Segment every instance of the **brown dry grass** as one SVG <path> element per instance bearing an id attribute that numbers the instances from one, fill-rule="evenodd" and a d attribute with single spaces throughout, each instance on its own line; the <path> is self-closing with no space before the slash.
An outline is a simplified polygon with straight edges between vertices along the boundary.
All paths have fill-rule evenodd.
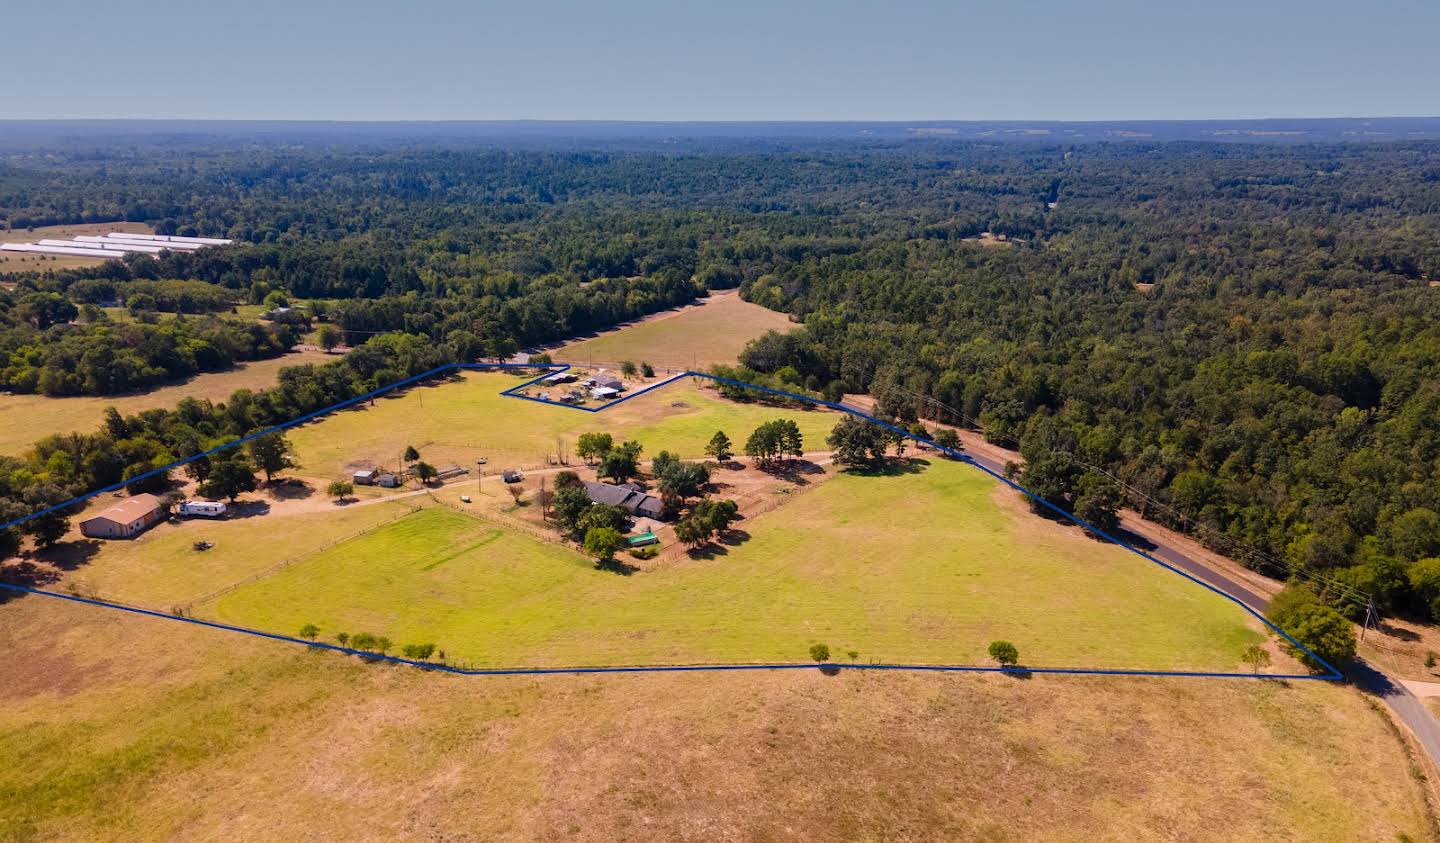
<path id="1" fill-rule="evenodd" d="M 705 369 L 714 364 L 734 364 L 747 342 L 771 330 L 786 332 L 798 327 L 787 316 L 741 299 L 736 291 L 719 291 L 697 304 L 658 313 L 589 338 L 565 344 L 550 353 L 556 360 L 614 365 L 626 360 L 648 362 L 657 367 Z"/>
<path id="2" fill-rule="evenodd" d="M 136 395 L 55 398 L 38 395 L 0 395 L 0 454 L 17 454 L 48 434 L 73 432 L 92 433 L 100 427 L 105 407 L 114 406 L 126 415 L 153 408 L 172 408 L 185 396 L 224 402 L 238 388 L 261 389 L 275 385 L 282 367 L 333 361 L 336 357 L 317 351 L 301 351 L 266 360 L 243 363 L 228 371 L 198 375 L 190 380 Z"/>
<path id="3" fill-rule="evenodd" d="M 47 839 L 569 839 L 592 840 L 948 839 L 1387 840 L 1432 837 L 1421 792 L 1395 734 L 1355 690 L 1322 683 L 970 676 L 810 671 L 526 678 L 463 678 L 374 665 L 231 635 L 29 597 L 0 607 L 0 641 L 10 656 L 0 670 L 0 837 Z"/>

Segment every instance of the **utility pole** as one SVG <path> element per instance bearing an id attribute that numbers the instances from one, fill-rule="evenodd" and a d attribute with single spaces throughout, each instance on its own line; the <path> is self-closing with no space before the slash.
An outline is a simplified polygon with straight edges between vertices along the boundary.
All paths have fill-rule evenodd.
<path id="1" fill-rule="evenodd" d="M 1360 641 L 1364 642 L 1365 633 L 1372 625 L 1377 623 L 1376 613 L 1374 606 L 1374 599 L 1371 595 L 1367 600 L 1365 617 L 1360 636 Z M 1378 630 L 1378 623 L 1376 626 Z"/>

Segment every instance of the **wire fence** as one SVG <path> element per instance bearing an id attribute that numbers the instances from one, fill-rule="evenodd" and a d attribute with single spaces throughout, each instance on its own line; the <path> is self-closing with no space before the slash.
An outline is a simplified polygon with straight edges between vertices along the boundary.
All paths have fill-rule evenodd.
<path id="1" fill-rule="evenodd" d="M 406 504 L 406 511 L 366 527 L 330 540 L 302 554 L 285 558 L 240 580 L 234 582 L 196 598 L 174 605 L 171 609 L 171 613 L 191 617 L 195 606 L 206 604 L 238 589 L 274 575 L 287 568 L 346 542 L 353 540 L 396 522 L 417 512 L 422 507 Z M 381 498 L 388 503 L 404 503 L 407 499 L 388 500 Z"/>
<path id="2" fill-rule="evenodd" d="M 1128 502 L 1147 520 L 1155 509 L 1166 515 L 1169 523 L 1184 533 L 1198 538 L 1202 544 L 1235 559 L 1246 568 L 1284 580 L 1297 579 L 1317 586 L 1322 596 L 1350 603 L 1360 608 L 1373 609 L 1372 595 L 1353 586 L 1320 573 L 1296 566 L 1188 516 L 1171 505 L 1119 478 L 1104 468 L 1085 461 L 1070 453 L 1077 465 L 1106 477 L 1120 489 Z M 897 391 L 919 402 L 917 415 L 942 424 L 955 424 L 978 431 L 990 442 L 1004 442 L 1012 445 L 1017 452 L 1021 444 L 1017 438 L 1004 433 L 988 430 L 980 422 L 947 404 L 927 395 L 897 387 Z M 945 412 L 924 412 L 927 407 L 939 408 Z"/>

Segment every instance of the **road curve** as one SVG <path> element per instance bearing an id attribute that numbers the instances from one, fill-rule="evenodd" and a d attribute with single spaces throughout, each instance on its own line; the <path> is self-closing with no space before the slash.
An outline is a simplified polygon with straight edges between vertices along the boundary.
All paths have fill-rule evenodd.
<path id="1" fill-rule="evenodd" d="M 1356 658 L 1346 671 L 1347 677 L 1358 687 L 1373 694 L 1386 704 L 1410 730 L 1435 764 L 1440 767 L 1440 723 L 1424 703 L 1406 688 L 1363 659 Z M 1234 597 L 1262 615 L 1268 607 L 1268 599 L 1230 576 L 1172 546 L 1165 545 L 1151 536 L 1144 540 L 1154 546 L 1147 549 L 1148 554 Z M 1002 474 L 1005 466 L 997 460 L 974 453 L 967 453 L 970 459 L 985 468 Z"/>

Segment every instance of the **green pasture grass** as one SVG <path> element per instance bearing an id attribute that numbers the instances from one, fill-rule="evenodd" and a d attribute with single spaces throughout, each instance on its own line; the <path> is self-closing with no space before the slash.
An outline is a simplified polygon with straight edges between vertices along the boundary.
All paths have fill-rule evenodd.
<path id="1" fill-rule="evenodd" d="M 311 622 L 328 634 L 367 631 L 403 643 L 435 642 L 452 657 L 488 667 L 803 661 L 812 642 L 827 642 L 834 658 L 895 663 L 982 664 L 991 640 L 1010 639 L 1030 666 L 1234 671 L 1244 646 L 1264 639 L 1257 624 L 1235 603 L 1123 550 L 1000 505 L 993 481 L 958 463 L 934 462 L 910 472 L 867 476 L 846 473 L 743 525 L 748 540 L 650 572 L 627 576 L 596 568 L 578 553 L 449 509 L 428 508 L 224 595 L 199 614 L 270 631 L 292 632 Z"/>

